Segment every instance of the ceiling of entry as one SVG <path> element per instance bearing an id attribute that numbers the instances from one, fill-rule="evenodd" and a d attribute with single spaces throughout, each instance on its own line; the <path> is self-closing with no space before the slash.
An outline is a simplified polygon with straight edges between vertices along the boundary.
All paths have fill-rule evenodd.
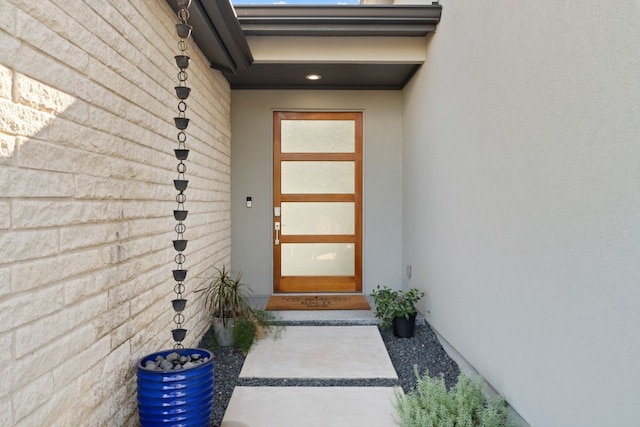
<path id="1" fill-rule="evenodd" d="M 383 49 L 376 55 L 375 50 L 381 40 L 388 38 L 424 38 L 434 31 L 441 15 L 442 7 L 438 5 L 323 5 L 317 6 L 295 5 L 240 5 L 232 6 L 229 0 L 192 0 L 190 23 L 194 26 L 193 38 L 211 63 L 212 67 L 222 71 L 233 89 L 401 89 L 410 79 L 423 62 L 412 54 L 404 58 L 389 58 Z M 339 46 L 351 40 L 358 40 L 362 49 L 363 38 L 368 45 L 365 50 L 372 50 L 372 59 L 341 57 L 336 59 L 324 54 L 321 58 L 304 57 L 298 58 L 278 54 L 279 43 L 283 40 L 305 41 L 307 38 L 324 39 Z M 275 45 L 270 49 L 253 52 L 249 40 L 259 40 L 264 47 L 272 39 Z M 321 75 L 320 80 L 308 80 L 304 78 L 309 74 Z M 177 10 L 176 0 L 167 0 L 172 7 Z M 329 45 L 325 52 L 331 52 L 333 48 Z"/>

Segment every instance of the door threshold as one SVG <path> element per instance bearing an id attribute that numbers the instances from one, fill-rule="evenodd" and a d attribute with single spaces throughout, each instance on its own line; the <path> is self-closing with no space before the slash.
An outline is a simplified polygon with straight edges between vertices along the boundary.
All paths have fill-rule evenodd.
<path id="1" fill-rule="evenodd" d="M 310 325 L 321 326 L 325 325 L 330 326 L 357 325 L 377 325 L 379 321 L 374 314 L 374 305 L 371 297 L 365 296 L 370 305 L 371 309 L 367 310 L 293 310 L 269 311 L 275 316 L 277 320 L 289 326 L 305 326 Z M 255 296 L 249 298 L 251 304 L 255 309 L 264 310 L 268 301 L 271 296 Z"/>

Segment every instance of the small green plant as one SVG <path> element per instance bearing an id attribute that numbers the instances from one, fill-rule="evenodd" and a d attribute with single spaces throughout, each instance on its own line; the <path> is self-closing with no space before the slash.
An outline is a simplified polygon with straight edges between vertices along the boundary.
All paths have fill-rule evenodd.
<path id="1" fill-rule="evenodd" d="M 273 314 L 264 310 L 255 310 L 251 317 L 241 318 L 237 319 L 234 325 L 233 333 L 234 345 L 246 354 L 250 349 L 256 339 L 269 335 L 273 335 L 277 339 L 286 325 L 277 319 Z"/>
<path id="2" fill-rule="evenodd" d="M 279 338 L 282 332 L 285 328 L 285 322 L 280 320 L 272 313 L 268 311 L 264 310 L 255 310 L 254 314 L 256 323 L 257 324 L 258 338 L 260 338 L 263 336 L 271 335 L 275 338 Z"/>
<path id="3" fill-rule="evenodd" d="M 415 365 L 414 370 L 417 380 L 416 388 L 405 395 L 396 390 L 395 404 L 399 417 L 397 424 L 402 427 L 518 427 L 516 423 L 508 418 L 508 407 L 503 397 L 487 400 L 484 394 L 481 382 L 472 380 L 462 372 L 459 377 L 456 385 L 451 390 L 447 390 L 443 378 L 431 378 L 426 372 L 421 378 L 418 369 Z"/>
<path id="4" fill-rule="evenodd" d="M 215 349 L 219 347 L 219 346 L 216 339 L 215 333 L 211 333 L 206 335 L 205 336 L 201 342 L 200 346 L 204 346 L 204 348 L 213 349 Z"/>
<path id="5" fill-rule="evenodd" d="M 404 317 L 408 320 L 411 315 L 418 313 L 414 305 L 426 294 L 420 290 L 413 288 L 406 292 L 400 291 L 393 291 L 386 285 L 384 286 L 377 286 L 371 294 L 374 300 L 376 307 L 375 316 L 380 319 L 380 326 L 383 328 L 389 328 L 392 322 L 395 317 Z"/>
<path id="6" fill-rule="evenodd" d="M 243 318 L 240 318 L 235 321 L 233 329 L 233 335 L 234 345 L 239 348 L 246 355 L 251 347 L 257 336 L 257 327 L 255 322 L 251 320 Z"/>

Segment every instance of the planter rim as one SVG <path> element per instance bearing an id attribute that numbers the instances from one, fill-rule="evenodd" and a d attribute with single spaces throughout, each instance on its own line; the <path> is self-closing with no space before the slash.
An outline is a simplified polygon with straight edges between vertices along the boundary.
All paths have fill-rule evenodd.
<path id="1" fill-rule="evenodd" d="M 180 349 L 167 349 L 148 354 L 137 360 L 136 367 L 142 369 L 145 373 L 156 374 L 162 374 L 166 375 L 169 373 L 187 372 L 196 368 L 204 366 L 210 363 L 213 364 L 213 353 L 207 349 L 199 348 L 182 348 Z M 169 354 L 175 352 L 180 355 L 197 353 L 210 359 L 205 363 L 177 371 L 152 371 L 145 368 L 143 363 L 149 360 L 154 360 L 158 356 L 166 357 Z"/>

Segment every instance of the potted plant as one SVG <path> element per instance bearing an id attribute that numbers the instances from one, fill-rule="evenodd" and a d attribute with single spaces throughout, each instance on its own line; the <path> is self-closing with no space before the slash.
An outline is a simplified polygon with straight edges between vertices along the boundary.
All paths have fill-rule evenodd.
<path id="1" fill-rule="evenodd" d="M 247 299 L 247 294 L 250 290 L 249 286 L 241 282 L 242 275 L 239 271 L 235 276 L 224 266 L 221 268 L 216 268 L 216 273 L 210 283 L 204 288 L 198 290 L 195 292 L 204 291 L 206 298 L 205 306 L 212 312 L 212 322 L 217 341 L 220 346 L 229 346 L 233 344 L 233 326 L 238 318 L 251 319 L 255 317 L 254 311 L 251 307 Z"/>
<path id="2" fill-rule="evenodd" d="M 415 320 L 417 313 L 415 305 L 425 294 L 420 290 L 413 288 L 405 292 L 401 291 L 394 291 L 386 286 L 378 286 L 371 294 L 374 300 L 376 307 L 375 316 L 380 319 L 380 327 L 385 328 L 393 326 L 394 335 L 400 337 L 412 337 L 414 332 Z"/>

